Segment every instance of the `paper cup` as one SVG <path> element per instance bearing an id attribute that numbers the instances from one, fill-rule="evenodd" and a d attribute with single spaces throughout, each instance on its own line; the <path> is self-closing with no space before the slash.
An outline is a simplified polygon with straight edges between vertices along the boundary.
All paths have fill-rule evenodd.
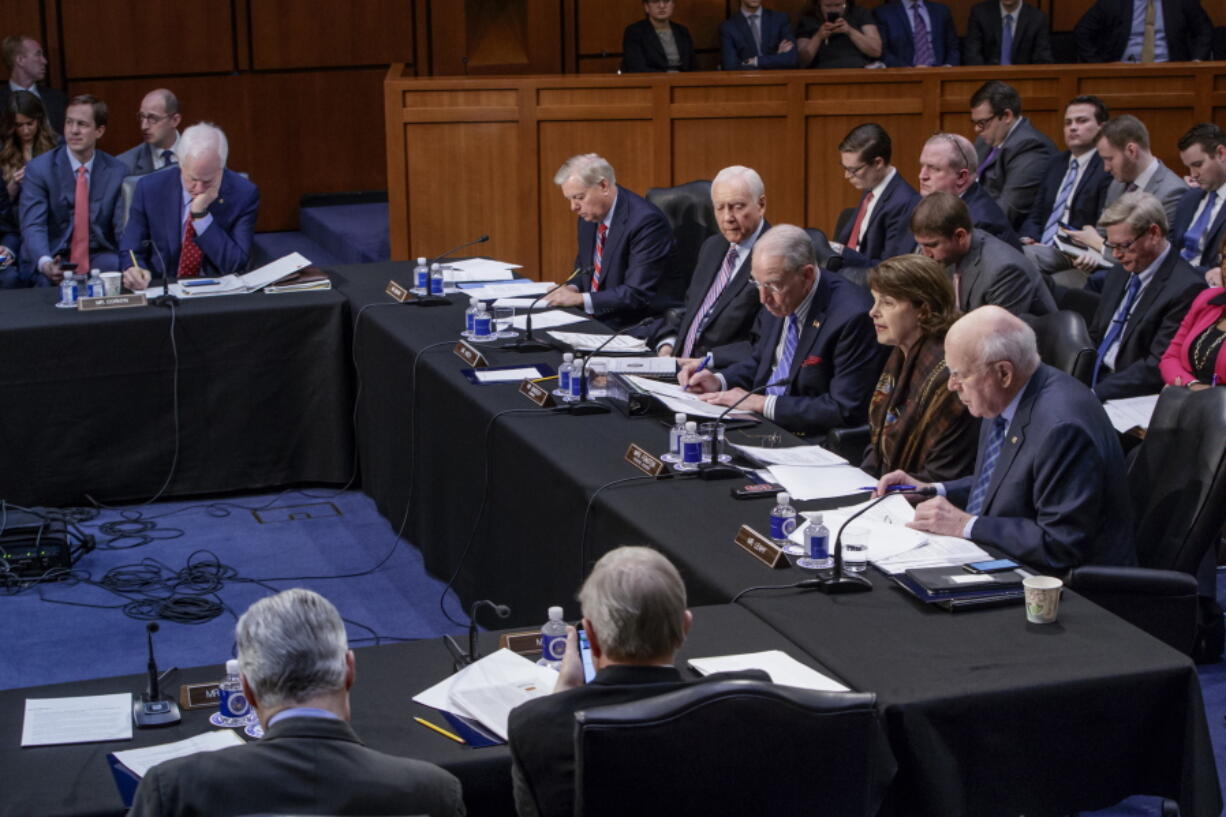
<path id="1" fill-rule="evenodd" d="M 103 282 L 105 295 L 110 296 L 117 296 L 121 294 L 122 276 L 121 272 L 105 272 L 100 275 Z"/>
<path id="2" fill-rule="evenodd" d="M 1027 621 L 1036 624 L 1053 624 L 1057 619 L 1059 605 L 1063 583 L 1059 578 L 1046 576 L 1030 576 L 1023 581 Z"/>

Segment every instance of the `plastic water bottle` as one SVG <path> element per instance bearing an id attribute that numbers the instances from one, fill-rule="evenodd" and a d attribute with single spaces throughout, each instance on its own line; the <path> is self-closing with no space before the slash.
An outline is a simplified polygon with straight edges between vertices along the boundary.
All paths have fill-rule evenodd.
<path id="1" fill-rule="evenodd" d="M 776 545 L 785 549 L 790 543 L 789 537 L 797 525 L 797 512 L 790 502 L 790 495 L 786 492 L 780 492 L 777 496 L 777 504 L 770 512 L 770 536 Z"/>
<path id="2" fill-rule="evenodd" d="M 681 460 L 681 453 L 680 444 L 681 438 L 685 432 L 686 414 L 682 412 L 677 412 L 674 418 L 674 425 L 670 428 L 669 435 L 669 450 L 665 454 L 661 455 L 660 459 L 665 462 L 676 463 Z"/>
<path id="3" fill-rule="evenodd" d="M 563 354 L 563 361 L 558 370 L 558 387 L 552 392 L 556 396 L 569 397 L 571 370 L 574 357 L 573 353 L 568 352 Z"/>
<path id="4" fill-rule="evenodd" d="M 586 368 L 583 360 L 576 360 L 571 364 L 570 387 L 570 395 L 571 401 L 575 401 L 582 400 L 584 395 L 584 385 L 586 378 Z"/>
<path id="5" fill-rule="evenodd" d="M 797 560 L 797 566 L 808 569 L 821 570 L 830 570 L 833 566 L 833 560 L 829 548 L 829 530 L 823 523 L 822 514 L 818 513 L 813 516 L 804 530 L 805 555 Z"/>
<path id="6" fill-rule="evenodd" d="M 431 266 L 429 273 L 429 294 L 432 296 L 441 296 L 444 294 L 445 284 L 444 275 L 440 264 L 436 263 Z"/>
<path id="7" fill-rule="evenodd" d="M 680 440 L 680 453 L 681 459 L 673 466 L 676 471 L 696 471 L 702 460 L 702 439 L 697 430 L 697 422 L 688 420 L 685 424 L 685 430 Z"/>
<path id="8" fill-rule="evenodd" d="M 563 608 L 559 606 L 551 606 L 548 610 L 548 621 L 541 627 L 542 664 L 560 669 L 566 646 L 567 629 L 563 617 Z"/>
<path id="9" fill-rule="evenodd" d="M 86 290 L 89 298 L 103 297 L 105 293 L 104 287 L 101 278 L 101 269 L 92 269 L 90 272 Z"/>
<path id="10" fill-rule="evenodd" d="M 79 289 L 76 281 L 73 275 L 69 274 L 65 274 L 60 285 L 61 293 L 60 303 L 66 305 L 75 305 L 78 299 L 79 293 Z"/>
<path id="11" fill-rule="evenodd" d="M 415 285 L 411 291 L 417 295 L 426 295 L 429 289 L 430 270 L 425 257 L 418 257 L 414 271 L 414 277 Z"/>
<path id="12" fill-rule="evenodd" d="M 465 338 L 472 337 L 474 329 L 474 320 L 478 307 L 479 301 L 475 296 L 471 296 L 469 305 L 465 311 L 465 329 L 461 332 L 461 336 Z"/>
<path id="13" fill-rule="evenodd" d="M 251 708 L 242 689 L 237 659 L 229 659 L 226 663 L 225 676 L 219 686 L 219 712 L 209 720 L 216 725 L 227 727 L 241 727 L 247 725 Z"/>
<path id="14" fill-rule="evenodd" d="M 485 341 L 490 340 L 494 337 L 492 325 L 492 317 L 485 304 L 481 301 L 477 301 L 476 312 L 473 317 L 473 329 L 472 340 Z"/>

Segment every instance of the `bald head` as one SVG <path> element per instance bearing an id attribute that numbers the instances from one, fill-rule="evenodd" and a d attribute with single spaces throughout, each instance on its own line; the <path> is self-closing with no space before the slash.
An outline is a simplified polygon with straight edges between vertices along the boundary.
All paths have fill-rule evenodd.
<path id="1" fill-rule="evenodd" d="M 967 314 L 953 324 L 946 337 L 945 348 L 950 375 L 948 387 L 957 393 L 972 415 L 987 418 L 999 416 L 1013 399 L 1025 386 L 1040 364 L 1034 332 L 1026 323 L 999 306 L 983 306 Z"/>

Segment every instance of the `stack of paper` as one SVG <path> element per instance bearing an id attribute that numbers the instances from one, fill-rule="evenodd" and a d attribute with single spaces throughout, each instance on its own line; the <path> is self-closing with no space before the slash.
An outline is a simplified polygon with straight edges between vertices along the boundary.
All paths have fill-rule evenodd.
<path id="1" fill-rule="evenodd" d="M 752 461 L 760 465 L 767 466 L 779 465 L 816 467 L 848 464 L 846 459 L 818 445 L 802 445 L 790 447 L 765 447 L 744 445 L 732 443 L 732 447 Z"/>
<path id="2" fill-rule="evenodd" d="M 550 336 L 577 351 L 593 351 L 609 340 L 611 336 L 607 334 L 595 334 L 568 332 L 549 332 Z M 632 353 L 644 353 L 648 351 L 646 344 L 643 340 L 625 335 L 614 337 L 602 351 Z"/>
<path id="3" fill-rule="evenodd" d="M 637 390 L 651 394 L 674 413 L 683 413 L 693 417 L 717 418 L 725 411 L 726 407 L 705 402 L 683 389 L 679 385 L 628 374 L 625 379 Z M 727 416 L 740 418 L 751 417 L 753 413 L 741 410 L 734 410 Z"/>
<path id="4" fill-rule="evenodd" d="M 130 692 L 105 695 L 26 700 L 21 743 L 22 747 L 31 746 L 95 742 L 132 739 L 132 700 Z"/>
<path id="5" fill-rule="evenodd" d="M 455 283 L 463 283 L 485 281 L 510 280 L 514 278 L 513 270 L 522 269 L 521 265 L 481 258 L 471 258 L 460 261 L 450 261 L 446 263 L 445 277 Z"/>
<path id="6" fill-rule="evenodd" d="M 532 322 L 534 330 L 566 325 L 587 320 L 586 317 L 561 310 L 553 309 L 543 312 L 532 312 Z M 515 328 L 522 330 L 526 329 L 528 314 L 513 316 L 512 323 Z"/>
<path id="7" fill-rule="evenodd" d="M 551 668 L 541 666 L 509 650 L 504 648 L 468 666 L 441 682 L 413 697 L 414 701 L 476 722 L 505 741 L 507 737 L 507 722 L 511 709 L 529 700 L 551 693 L 557 679 L 557 672 Z"/>
<path id="8" fill-rule="evenodd" d="M 676 359 L 671 357 L 614 357 L 596 356 L 589 359 L 588 364 L 590 366 L 596 363 L 605 363 L 609 372 L 624 374 L 640 375 L 646 377 L 672 377 L 676 375 L 677 369 Z"/>
<path id="9" fill-rule="evenodd" d="M 1104 403 L 1104 408 L 1114 428 L 1121 434 L 1126 433 L 1134 428 L 1147 429 L 1160 395 L 1157 394 L 1137 397 L 1109 400 Z"/>
<path id="10" fill-rule="evenodd" d="M 138 778 L 143 778 L 152 767 L 166 761 L 205 751 L 213 751 L 245 744 L 234 730 L 226 729 L 212 731 L 171 743 L 135 749 L 119 751 L 112 753 L 113 758 Z"/>
<path id="11" fill-rule="evenodd" d="M 693 659 L 687 663 L 704 677 L 714 673 L 758 669 L 767 672 L 773 683 L 821 691 L 842 692 L 850 691 L 848 687 L 821 673 L 799 662 L 786 653 L 778 650 L 769 650 L 764 652 Z"/>
<path id="12" fill-rule="evenodd" d="M 510 283 L 489 284 L 475 287 L 465 287 L 463 291 L 470 295 L 474 295 L 484 301 L 540 295 L 554 288 L 555 284 L 548 282 L 524 281 L 515 281 Z"/>
<path id="13" fill-rule="evenodd" d="M 791 465 L 775 464 L 769 469 L 775 481 L 784 486 L 793 500 L 802 501 L 831 498 L 865 493 L 865 487 L 874 485 L 876 480 L 860 469 L 847 464 L 816 467 L 809 465 Z"/>

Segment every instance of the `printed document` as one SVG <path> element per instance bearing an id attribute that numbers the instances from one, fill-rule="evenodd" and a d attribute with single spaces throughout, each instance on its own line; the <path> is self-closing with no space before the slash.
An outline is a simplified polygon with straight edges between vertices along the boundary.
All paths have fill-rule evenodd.
<path id="1" fill-rule="evenodd" d="M 563 326 L 587 320 L 585 316 L 575 314 L 558 309 L 541 312 L 533 312 L 532 319 L 533 329 L 545 329 L 550 327 Z M 513 316 L 512 323 L 515 328 L 526 331 L 527 319 L 527 314 Z"/>
<path id="2" fill-rule="evenodd" d="M 83 743 L 132 739 L 132 693 L 117 693 L 104 695 L 26 700 L 21 743 L 23 747 L 30 746 Z"/>
<path id="3" fill-rule="evenodd" d="M 765 447 L 744 445 L 732 443 L 733 448 L 757 464 L 767 466 L 777 465 L 810 466 L 848 465 L 847 460 L 818 445 L 801 445 L 790 447 Z"/>
<path id="4" fill-rule="evenodd" d="M 507 737 L 507 722 L 511 709 L 525 701 L 551 693 L 557 680 L 557 672 L 549 667 L 540 666 L 508 649 L 503 648 L 462 669 L 453 675 L 413 697 L 414 701 L 433 708 L 453 713 L 478 722 L 505 741 Z"/>
<path id="5" fill-rule="evenodd" d="M 684 413 L 692 417 L 717 418 L 725 411 L 725 407 L 707 403 L 699 399 L 693 394 L 686 391 L 677 384 L 653 380 L 633 375 L 627 375 L 625 379 L 640 391 L 651 394 L 675 413 Z M 735 418 L 753 417 L 752 412 L 737 409 L 727 415 Z"/>
<path id="6" fill-rule="evenodd" d="M 139 777 L 143 778 L 153 766 L 166 761 L 205 751 L 213 751 L 245 744 L 234 729 L 225 729 L 212 731 L 178 741 L 149 747 L 119 751 L 112 753 L 115 759 Z"/>
<path id="7" fill-rule="evenodd" d="M 840 692 L 850 691 L 848 687 L 821 673 L 801 663 L 783 651 L 771 650 L 755 653 L 692 659 L 687 663 L 703 676 L 715 673 L 756 669 L 767 672 L 773 683 L 821 691 Z"/>
<path id="8" fill-rule="evenodd" d="M 593 351 L 610 338 L 609 334 L 598 334 L 567 332 L 549 332 L 550 336 L 578 351 Z M 640 353 L 649 351 L 643 340 L 625 335 L 621 335 L 613 339 L 602 351 L 633 353 Z"/>
<path id="9" fill-rule="evenodd" d="M 1104 402 L 1104 409 L 1106 413 L 1116 431 L 1122 434 L 1127 432 L 1134 428 L 1147 429 L 1151 419 L 1160 395 L 1156 394 L 1143 396 L 1110 400 Z"/>

